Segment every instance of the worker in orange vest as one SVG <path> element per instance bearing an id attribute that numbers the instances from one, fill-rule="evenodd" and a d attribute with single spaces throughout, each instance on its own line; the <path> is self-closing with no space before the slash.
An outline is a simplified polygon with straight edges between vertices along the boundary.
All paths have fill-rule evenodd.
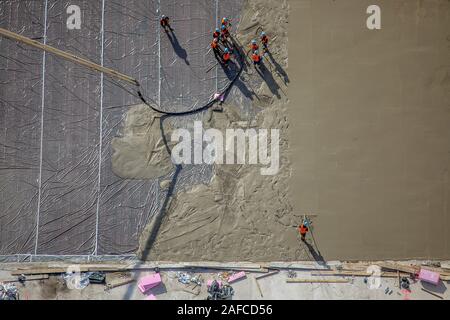
<path id="1" fill-rule="evenodd" d="M 222 25 L 221 28 L 221 40 L 225 43 L 230 35 L 230 34 L 226 26 L 224 25 Z"/>
<path id="2" fill-rule="evenodd" d="M 164 15 L 163 14 L 160 21 L 160 25 L 164 28 L 165 32 L 168 32 L 167 28 L 168 29 L 171 31 L 173 31 L 173 28 L 171 28 L 170 23 L 170 21 L 169 17 L 168 17 Z"/>
<path id="3" fill-rule="evenodd" d="M 213 51 L 216 56 L 220 54 L 220 48 L 218 38 L 214 38 L 212 42 L 211 43 L 211 47 Z"/>
<path id="4" fill-rule="evenodd" d="M 268 51 L 268 41 L 269 41 L 268 37 L 264 31 L 262 33 L 261 31 L 261 35 L 260 39 L 263 47 L 264 52 Z"/>
<path id="5" fill-rule="evenodd" d="M 229 48 L 226 47 L 224 50 L 224 54 L 223 54 L 222 58 L 224 65 L 227 65 L 231 58 L 231 54 Z"/>
<path id="6" fill-rule="evenodd" d="M 258 50 L 259 49 L 259 45 L 257 43 L 255 39 L 254 38 L 251 42 L 250 49 L 251 47 L 252 52 L 254 52 Z"/>
<path id="7" fill-rule="evenodd" d="M 306 235 L 309 230 L 307 226 L 303 223 L 298 227 L 298 229 L 301 236 L 301 240 L 303 241 L 306 241 Z"/>
<path id="8" fill-rule="evenodd" d="M 258 50 L 257 50 L 253 52 L 252 57 L 253 62 L 255 66 L 258 65 L 262 64 L 261 63 L 262 58 L 259 54 Z"/>
<path id="9" fill-rule="evenodd" d="M 229 22 L 227 17 L 223 17 L 221 21 L 221 25 L 223 25 L 227 27 L 228 27 Z"/>
<path id="10" fill-rule="evenodd" d="M 219 48 L 218 38 L 214 38 L 212 42 L 211 43 L 211 47 L 214 51 L 215 50 Z"/>

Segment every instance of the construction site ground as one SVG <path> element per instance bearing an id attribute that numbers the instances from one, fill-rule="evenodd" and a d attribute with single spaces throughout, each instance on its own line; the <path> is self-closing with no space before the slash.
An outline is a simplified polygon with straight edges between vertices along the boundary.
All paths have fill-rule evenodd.
<path id="1" fill-rule="evenodd" d="M 180 127 L 196 119 L 212 127 L 226 128 L 239 125 L 281 129 L 280 174 L 262 178 L 257 167 L 184 166 L 178 179 L 176 171 L 148 179 L 146 171 L 129 173 L 115 157 L 129 132 L 140 126 L 149 129 L 138 120 L 154 119 L 137 95 L 112 80 L 58 58 L 1 37 L 1 85 L 0 180 L 0 262 L 0 283 L 16 283 L 21 300 L 44 299 L 146 299 L 136 285 L 143 276 L 154 273 L 155 261 L 170 260 L 175 264 L 161 268 L 162 284 L 149 291 L 159 299 L 204 299 L 208 296 L 206 281 L 226 272 L 246 270 L 241 264 L 231 268 L 204 268 L 211 261 L 285 261 L 267 268 L 247 269 L 246 277 L 232 284 L 237 299 L 449 299 L 450 269 L 440 270 L 441 280 L 435 285 L 411 279 L 410 290 L 400 289 L 398 276 L 381 277 L 379 286 L 369 288 L 369 262 L 352 269 L 326 259 L 449 259 L 449 108 L 448 37 L 447 33 L 449 1 L 432 1 L 409 7 L 410 1 L 383 1 L 385 29 L 376 34 L 364 28 L 366 1 L 291 1 L 289 32 L 302 35 L 303 42 L 290 45 L 291 61 L 287 77 L 287 26 L 288 0 L 279 4 L 267 0 L 165 1 L 134 0 L 124 7 L 120 1 L 76 1 L 86 12 L 87 31 L 71 33 L 65 30 L 64 13 L 69 1 L 15 1 L 1 2 L 0 26 L 124 72 L 140 80 L 147 100 L 169 111 L 189 111 L 207 103 L 213 94 L 228 84 L 238 69 L 219 67 L 208 50 L 211 32 L 224 14 L 235 20 L 233 37 L 245 47 L 263 26 L 272 31 L 273 49 L 264 72 L 255 71 L 250 61 L 230 92 L 220 112 L 209 111 L 171 124 Z M 144 260 L 126 271 L 133 282 L 106 291 L 103 284 L 89 284 L 85 289 L 69 289 L 63 277 L 72 262 L 135 261 L 137 255 Z M 302 243 L 296 227 L 306 212 L 314 214 L 314 232 Z M 170 38 L 159 29 L 158 20 L 162 10 L 171 16 L 176 31 Z M 193 289 L 178 281 L 177 271 L 202 275 L 202 284 Z M 38 261 L 44 262 L 36 278 L 18 282 L 16 273 L 35 266 Z M 161 217 L 160 230 L 146 232 L 155 217 Z M 202 261 L 194 268 L 181 268 L 181 261 Z M 302 85 L 300 90 L 290 84 L 287 98 L 289 78 Z M 170 180 L 177 182 L 173 196 L 169 191 Z M 427 261 L 417 261 L 413 274 Z M 61 263 L 63 271 L 48 270 Z M 310 259 L 318 262 L 285 262 Z M 280 273 L 267 275 L 276 268 Z"/>
<path id="2" fill-rule="evenodd" d="M 294 262 L 290 264 L 283 263 L 273 264 L 282 267 L 278 273 L 270 275 L 273 270 L 261 272 L 246 272 L 246 277 L 231 284 L 235 293 L 231 299 L 249 299 L 253 300 L 264 299 L 274 300 L 281 299 L 371 299 L 394 300 L 413 300 L 420 299 L 441 300 L 436 296 L 423 290 L 428 290 L 444 299 L 450 299 L 450 294 L 448 290 L 449 281 L 442 281 L 436 286 L 420 281 L 411 281 L 410 288 L 408 292 L 399 288 L 399 282 L 397 277 L 381 277 L 379 287 L 370 288 L 369 283 L 365 282 L 370 277 L 356 276 L 316 276 L 312 274 L 318 270 L 324 267 L 310 262 Z M 159 300 L 190 299 L 199 300 L 206 299 L 208 295 L 206 283 L 207 279 L 219 279 L 219 274 L 225 270 L 216 270 L 201 268 L 165 268 L 161 271 L 162 284 L 143 295 L 137 287 L 137 281 L 107 290 L 104 284 L 90 284 L 82 290 L 68 289 L 61 274 L 51 275 L 48 279 L 27 281 L 23 284 L 16 283 L 22 300 L 47 299 L 63 300 L 67 299 L 132 300 L 143 300 L 151 293 Z M 179 282 L 176 276 L 178 272 L 187 272 L 193 275 L 201 275 L 202 284 L 194 288 L 193 284 L 184 284 Z M 155 273 L 150 267 L 146 270 L 135 270 L 128 274 L 137 280 L 146 275 Z M 289 271 L 295 271 L 295 279 L 313 279 L 311 283 L 287 283 Z M 1 264 L 0 279 L 10 278 L 10 269 L 15 267 L 10 264 Z M 349 281 L 345 283 L 315 283 L 318 279 L 328 281 L 333 279 Z M 360 268 L 362 264 L 345 264 L 345 268 Z M 331 262 L 327 265 L 333 269 L 342 264 L 338 262 Z M 255 280 L 265 274 L 264 278 Z"/>

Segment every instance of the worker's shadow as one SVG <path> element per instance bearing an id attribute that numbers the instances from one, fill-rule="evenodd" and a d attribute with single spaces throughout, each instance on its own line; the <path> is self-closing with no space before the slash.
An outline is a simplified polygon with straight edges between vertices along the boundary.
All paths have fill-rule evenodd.
<path id="1" fill-rule="evenodd" d="M 242 48 L 242 46 L 238 40 L 231 37 L 231 42 L 235 51 L 234 54 L 238 62 L 230 61 L 228 66 L 225 66 L 219 63 L 228 79 L 228 80 L 232 81 L 234 80 L 234 86 L 238 88 L 243 95 L 252 101 L 254 97 L 259 98 L 255 91 L 251 88 L 249 89 L 246 83 L 242 80 L 240 76 L 234 79 L 236 75 L 241 67 L 244 72 L 247 72 L 249 65 L 246 59 L 246 54 Z M 225 93 L 225 99 L 232 90 L 227 90 Z"/>
<path id="2" fill-rule="evenodd" d="M 303 241 L 303 242 L 307 247 L 313 258 L 319 265 L 322 265 L 327 266 L 327 263 L 321 254 L 318 250 L 316 251 L 312 245 L 308 242 L 307 241 Z"/>
<path id="3" fill-rule="evenodd" d="M 287 85 L 290 81 L 287 73 L 286 72 L 279 63 L 275 60 L 270 51 L 267 51 L 267 55 L 270 59 L 271 63 L 273 64 L 275 68 L 275 72 L 277 72 L 283 80 L 285 85 Z"/>
<path id="4" fill-rule="evenodd" d="M 249 89 L 245 83 L 239 77 L 234 80 L 234 86 L 238 88 L 245 97 L 253 101 L 253 97 L 257 94 L 253 91 L 249 90 Z M 235 78 L 236 74 L 238 71 L 239 67 L 235 62 L 231 61 L 228 64 L 228 66 L 224 66 L 224 65 L 219 63 L 223 70 L 229 81 L 231 81 Z M 225 94 L 225 100 L 231 90 L 228 90 Z"/>
<path id="5" fill-rule="evenodd" d="M 182 59 L 188 66 L 190 65 L 189 61 L 187 59 L 187 52 L 180 44 L 174 32 L 166 32 L 167 35 L 170 42 L 173 47 L 174 50 L 178 57 Z"/>
<path id="6" fill-rule="evenodd" d="M 257 72 L 266 83 L 272 94 L 276 96 L 279 100 L 281 97 L 279 91 L 281 89 L 280 87 L 273 77 L 271 73 L 264 64 L 265 63 L 261 63 L 259 66 L 255 66 L 255 68 Z"/>

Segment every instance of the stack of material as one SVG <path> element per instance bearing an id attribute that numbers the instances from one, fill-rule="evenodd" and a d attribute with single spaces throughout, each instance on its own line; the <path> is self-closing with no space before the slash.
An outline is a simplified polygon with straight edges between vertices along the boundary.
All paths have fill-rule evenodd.
<path id="1" fill-rule="evenodd" d="M 106 285 L 107 289 L 111 289 L 134 282 L 135 278 L 129 273 L 125 272 L 120 272 L 116 273 L 110 273 L 106 275 Z"/>
<path id="2" fill-rule="evenodd" d="M 381 262 L 376 264 L 382 268 L 388 270 L 393 270 L 410 274 L 414 276 L 419 275 L 422 270 L 427 270 L 425 271 L 433 272 L 439 274 L 439 278 L 442 280 L 450 280 L 450 272 L 449 272 L 443 268 L 438 268 L 426 266 L 408 265 L 398 263 L 386 262 Z"/>
<path id="3" fill-rule="evenodd" d="M 439 283 L 440 279 L 440 274 L 436 272 L 430 271 L 422 268 L 419 273 L 418 278 L 422 281 L 436 285 Z"/>
<path id="4" fill-rule="evenodd" d="M 158 285 L 162 283 L 162 281 L 159 273 L 157 273 L 141 278 L 138 284 L 138 287 L 142 293 L 144 293 L 153 288 L 158 286 Z"/>
<path id="5" fill-rule="evenodd" d="M 223 300 L 230 299 L 234 293 L 234 289 L 229 285 L 221 285 L 216 281 L 214 280 L 208 289 L 209 297 L 208 295 L 207 300 Z"/>
<path id="6" fill-rule="evenodd" d="M 246 273 L 243 271 L 235 273 L 228 278 L 228 283 L 231 283 L 237 281 L 246 277 Z"/>
<path id="7" fill-rule="evenodd" d="M 19 300 L 19 294 L 17 289 L 15 285 L 13 284 L 0 284 L 0 300 Z"/>

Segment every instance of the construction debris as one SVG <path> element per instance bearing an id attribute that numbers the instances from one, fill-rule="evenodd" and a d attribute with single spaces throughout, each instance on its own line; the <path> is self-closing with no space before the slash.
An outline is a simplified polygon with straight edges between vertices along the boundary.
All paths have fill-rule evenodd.
<path id="1" fill-rule="evenodd" d="M 0 300 L 19 300 L 19 294 L 17 288 L 14 284 L 0 284 Z"/>
<path id="2" fill-rule="evenodd" d="M 314 276 L 334 275 L 337 276 L 361 276 L 365 277 L 370 276 L 373 274 L 365 271 L 340 270 L 342 271 L 336 270 L 327 270 L 325 271 L 315 271 L 311 272 L 311 275 Z M 399 275 L 395 272 L 379 272 L 381 273 L 380 274 L 376 276 L 395 278 Z M 410 274 L 404 273 L 400 273 L 401 276 L 407 276 Z"/>
<path id="3" fill-rule="evenodd" d="M 286 279 L 286 282 L 289 283 L 346 283 L 351 282 L 347 279 L 307 279 L 294 278 L 290 279 Z"/>
<path id="4" fill-rule="evenodd" d="M 73 273 L 61 273 L 68 288 L 77 289 L 82 289 L 93 283 L 105 283 L 105 291 L 136 281 L 136 275 L 131 272 L 118 271 L 112 272 L 108 270 L 116 270 L 131 269 L 144 270 L 151 269 L 159 271 L 158 266 L 179 266 L 181 265 L 167 263 L 163 264 L 156 263 L 143 265 L 121 264 L 104 264 L 105 271 L 101 271 L 102 265 L 98 264 L 80 264 L 80 271 Z M 230 284 L 249 276 L 248 272 L 227 270 L 214 274 L 209 273 L 211 277 L 208 281 L 202 279 L 202 273 L 194 273 L 196 268 L 186 268 L 187 270 L 175 270 L 168 277 L 183 285 L 176 290 L 189 293 L 194 296 L 200 296 L 203 283 L 207 286 L 207 299 L 212 300 L 230 299 L 235 293 L 234 289 Z M 319 269 L 314 265 L 294 264 L 294 270 L 286 267 L 286 283 L 307 283 L 316 284 L 353 283 L 353 277 L 362 276 L 366 283 L 371 275 L 364 263 L 352 264 L 340 264 L 341 268 L 338 269 L 336 264 L 331 263 L 327 269 Z M 434 272 L 429 269 L 442 269 L 434 267 L 419 267 L 420 263 L 407 265 L 408 264 L 387 263 L 381 262 L 383 270 L 378 276 L 398 279 L 399 292 L 407 295 L 413 287 L 411 283 L 416 283 L 415 278 L 435 284 L 437 281 L 424 277 L 430 274 L 437 278 L 442 279 L 440 272 Z M 15 276 L 6 276 L 9 283 L 37 279 L 49 279 L 49 274 L 34 274 L 36 272 L 49 271 L 61 271 L 65 264 L 54 263 L 47 266 L 43 264 L 33 264 L 34 268 L 26 268 L 18 270 L 8 269 L 22 274 Z M 157 298 L 150 295 L 149 289 L 156 287 L 161 283 L 162 275 L 155 272 L 150 275 L 140 278 L 138 289 L 145 294 L 145 300 L 152 300 Z M 266 297 L 258 280 L 277 274 L 281 271 L 277 269 L 258 275 L 250 275 L 256 283 L 257 297 L 262 298 Z M 7 299 L 17 298 L 14 294 L 15 287 L 8 287 L 8 294 L 3 288 L 2 296 Z M 259 265 L 251 265 L 237 264 L 257 272 L 264 268 Z M 386 296 L 392 295 L 394 286 L 383 286 L 383 291 Z M 432 291 L 421 289 L 429 294 L 445 300 L 444 296 L 436 295 Z M 229 268 L 235 264 L 224 264 Z M 214 263 L 215 268 L 221 266 Z M 98 270 L 85 272 L 83 270 Z M 377 263 L 365 263 L 371 265 Z M 168 285 L 168 290 L 172 287 Z"/>
<path id="5" fill-rule="evenodd" d="M 239 272 L 233 274 L 227 279 L 228 283 L 232 283 L 242 279 L 246 277 L 246 273 L 243 271 Z"/>
<path id="6" fill-rule="evenodd" d="M 276 270 L 271 272 L 270 272 L 266 274 L 265 274 L 255 277 L 256 280 L 259 280 L 266 277 L 276 274 L 280 272 L 280 270 Z"/>
<path id="7" fill-rule="evenodd" d="M 140 279 L 139 284 L 138 282 L 138 287 L 142 293 L 146 293 L 149 290 L 157 286 L 162 283 L 161 277 L 159 273 L 155 273 L 144 277 Z"/>
<path id="8" fill-rule="evenodd" d="M 92 272 L 91 274 L 90 272 L 88 279 L 89 277 L 89 282 L 93 284 L 101 284 L 105 282 L 105 280 L 106 276 L 104 272 Z"/>
<path id="9" fill-rule="evenodd" d="M 89 278 L 90 274 L 88 273 L 65 273 L 62 277 L 64 280 L 68 289 L 76 289 L 80 290 L 86 288 L 89 284 L 90 283 Z"/>
<path id="10" fill-rule="evenodd" d="M 385 262 L 379 262 L 381 263 L 377 263 L 381 268 L 391 270 L 398 271 L 415 275 L 416 274 L 418 273 L 419 269 L 418 267 L 403 265 L 397 263 Z"/>
<path id="11" fill-rule="evenodd" d="M 65 273 L 71 265 L 58 267 L 38 268 L 20 268 L 11 272 L 11 275 L 15 276 L 24 275 L 48 274 L 61 274 Z M 110 266 L 94 265 L 85 265 L 81 264 L 77 266 L 80 268 L 76 271 L 83 272 L 91 272 L 102 271 L 104 272 L 109 271 L 113 271 L 115 272 L 125 270 L 121 265 L 114 266 L 108 265 Z"/>
<path id="12" fill-rule="evenodd" d="M 421 290 L 430 294 L 442 300 L 444 299 L 444 297 L 433 292 L 424 288 L 421 288 Z"/>
<path id="13" fill-rule="evenodd" d="M 254 278 L 254 282 L 255 280 L 256 285 L 261 296 L 262 297 L 263 297 L 263 293 L 259 283 L 257 279 L 256 278 L 255 276 Z"/>
<path id="14" fill-rule="evenodd" d="M 134 276 L 133 278 L 130 273 L 123 273 L 119 272 L 121 273 L 111 273 L 106 275 L 106 290 L 108 290 L 124 285 L 131 283 L 135 281 L 135 280 Z"/>
<path id="15" fill-rule="evenodd" d="M 410 286 L 410 282 L 407 277 L 403 277 L 401 278 L 400 287 L 405 290 L 409 290 Z"/>
<path id="16" fill-rule="evenodd" d="M 234 294 L 234 290 L 230 285 L 226 285 L 220 286 L 218 282 L 214 280 L 211 284 L 211 285 L 208 289 L 209 297 L 208 295 L 207 300 L 223 300 L 230 299 Z"/>
<path id="17" fill-rule="evenodd" d="M 188 263 L 165 263 L 125 264 L 121 263 L 115 264 L 79 264 L 79 272 L 93 272 L 97 271 L 110 272 L 118 272 L 138 270 L 153 270 L 158 267 L 160 270 L 171 269 L 183 269 L 198 268 L 205 269 L 228 270 L 232 271 L 237 270 L 249 272 L 256 272 L 267 273 L 269 270 L 259 264 L 249 263 L 224 263 L 222 264 L 218 262 L 190 262 Z M 16 276 L 23 274 L 25 275 L 42 274 L 61 274 L 66 272 L 70 264 L 60 263 L 47 267 L 41 264 L 33 264 L 29 267 L 24 267 L 14 268 L 15 270 L 11 271 L 11 275 Z"/>
<path id="18" fill-rule="evenodd" d="M 49 275 L 47 274 L 41 274 L 37 275 L 26 275 L 13 276 L 6 278 L 2 278 L 0 281 L 0 283 L 4 283 L 19 282 L 23 283 L 23 282 L 35 280 L 44 280 L 49 278 Z"/>
<path id="19" fill-rule="evenodd" d="M 439 283 L 440 279 L 440 274 L 436 272 L 431 271 L 421 268 L 418 276 L 419 280 L 436 285 Z"/>
<path id="20" fill-rule="evenodd" d="M 289 277 L 287 278 L 291 278 L 291 279 L 296 277 L 297 275 L 297 273 L 296 272 L 292 270 L 288 270 L 287 276 Z"/>
<path id="21" fill-rule="evenodd" d="M 202 285 L 201 276 L 194 276 L 189 273 L 183 272 L 177 272 L 176 277 L 180 283 L 187 284 L 193 283 L 200 286 Z"/>

